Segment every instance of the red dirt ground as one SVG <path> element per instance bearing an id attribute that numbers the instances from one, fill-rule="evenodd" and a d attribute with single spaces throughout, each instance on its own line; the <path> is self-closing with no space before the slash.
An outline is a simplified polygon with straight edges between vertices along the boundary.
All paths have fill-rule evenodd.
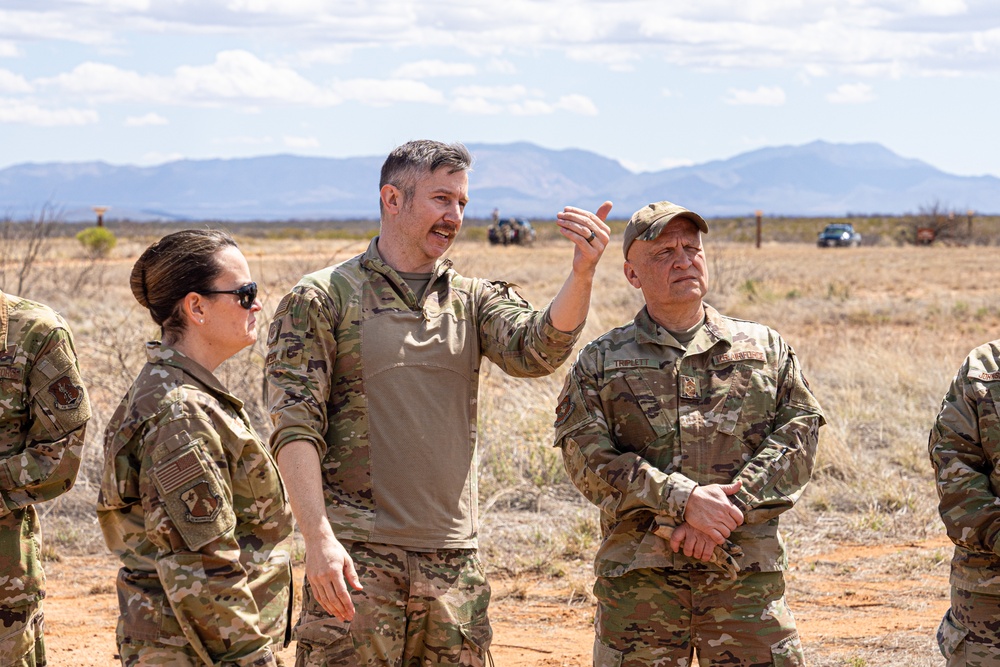
<path id="1" fill-rule="evenodd" d="M 829 550 L 799 559 L 788 576 L 787 595 L 796 617 L 810 665 L 907 666 L 941 664 L 933 639 L 935 629 L 948 604 L 948 563 L 951 545 L 942 537 L 920 542 L 872 545 L 850 544 L 831 545 Z M 519 595 L 510 595 L 508 582 L 494 580 L 495 600 L 491 610 L 495 634 L 492 652 L 497 665 L 505 667 L 589 667 L 591 658 L 593 605 L 557 580 L 538 580 L 517 583 Z M 114 631 L 117 608 L 113 585 L 117 564 L 111 556 L 69 556 L 47 564 L 49 598 L 45 602 L 48 647 L 50 665 L 80 667 L 116 665 Z M 282 652 L 287 664 L 293 664 L 294 646 Z"/>

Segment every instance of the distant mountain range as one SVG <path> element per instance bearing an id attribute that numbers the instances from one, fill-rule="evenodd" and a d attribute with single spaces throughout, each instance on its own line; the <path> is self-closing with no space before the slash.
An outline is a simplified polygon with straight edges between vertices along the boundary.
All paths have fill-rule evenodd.
<path id="1" fill-rule="evenodd" d="M 504 216 L 550 218 L 566 204 L 594 208 L 607 198 L 616 203 L 613 217 L 625 217 L 648 202 L 669 199 L 707 216 L 751 215 L 757 209 L 769 215 L 844 215 L 850 213 L 902 214 L 935 204 L 948 210 L 1000 213 L 1000 179 L 991 176 L 967 177 L 948 174 L 918 160 L 903 158 L 876 143 L 835 144 L 819 141 L 804 145 L 764 148 L 723 160 L 653 172 L 633 173 L 616 161 L 581 149 L 551 150 L 530 143 L 468 144 L 475 157 L 467 217 L 487 218 L 496 206 Z M 243 159 L 183 160 L 152 167 L 118 166 L 101 162 L 22 164 L 0 170 L 0 215 L 18 218 L 33 215 L 46 205 L 61 211 L 67 221 L 94 219 L 94 205 L 108 205 L 107 219 L 157 220 L 262 220 L 378 218 L 378 175 L 384 157 L 324 158 L 278 155 Z"/>

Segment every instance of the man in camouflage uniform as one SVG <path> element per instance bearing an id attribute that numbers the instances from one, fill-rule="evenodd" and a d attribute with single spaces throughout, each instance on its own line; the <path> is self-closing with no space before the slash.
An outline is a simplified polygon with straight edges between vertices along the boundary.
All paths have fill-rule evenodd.
<path id="1" fill-rule="evenodd" d="M 949 667 L 1000 667 L 1000 462 L 1000 343 L 999 339 L 983 345 L 972 351 L 959 370 L 944 400 L 929 437 L 929 454 L 935 470 L 940 514 L 955 548 L 951 566 L 951 605 L 938 628 L 937 641 Z"/>
<path id="2" fill-rule="evenodd" d="M 785 604 L 783 573 L 788 563 L 778 528 L 778 516 L 791 507 L 810 478 L 823 413 L 804 380 L 794 352 L 774 330 L 756 323 L 725 317 L 703 302 L 709 284 L 701 233 L 709 230 L 702 217 L 670 202 L 657 202 L 637 211 L 625 228 L 625 278 L 642 292 L 646 305 L 630 323 L 607 332 L 584 348 L 568 376 L 556 409 L 555 442 L 562 449 L 568 473 L 579 490 L 600 509 L 603 539 L 597 554 L 595 591 L 598 601 L 594 663 L 597 667 L 689 666 L 696 651 L 701 665 L 764 666 L 804 665 L 793 617 Z"/>
<path id="3" fill-rule="evenodd" d="M 97 509 L 105 542 L 123 563 L 116 580 L 120 612 L 117 628 L 118 648 L 123 666 L 197 664 L 230 667 L 273 667 L 278 663 L 275 651 L 286 645 L 291 603 L 291 571 L 292 517 L 276 465 L 252 426 L 241 400 L 230 393 L 211 372 L 174 348 L 153 341 L 146 346 L 147 362 L 110 420 L 106 432 L 103 475 Z"/>
<path id="4" fill-rule="evenodd" d="M 40 524 L 33 504 L 57 497 L 72 487 L 80 464 L 86 424 L 90 417 L 90 406 L 80 374 L 72 338 L 66 322 L 49 307 L 0 292 L 0 665 L 33 666 L 46 664 L 41 603 L 44 594 L 44 576 L 40 560 Z"/>
<path id="5" fill-rule="evenodd" d="M 460 276 L 443 257 L 459 232 L 468 195 L 469 154 L 463 146 L 417 140 L 393 150 L 383 167 L 380 193 L 381 231 L 362 255 L 306 276 L 280 303 L 270 330 L 267 366 L 274 431 L 271 440 L 307 550 L 302 615 L 296 627 L 297 665 L 483 665 L 492 635 L 487 613 L 490 590 L 477 554 L 476 409 L 480 365 L 485 357 L 513 376 L 533 377 L 550 373 L 567 358 L 586 318 L 595 268 L 608 240 L 608 202 L 595 214 L 569 207 L 558 215 L 560 230 L 575 246 L 572 270 L 556 299 L 543 311 L 532 310 L 507 284 Z"/>

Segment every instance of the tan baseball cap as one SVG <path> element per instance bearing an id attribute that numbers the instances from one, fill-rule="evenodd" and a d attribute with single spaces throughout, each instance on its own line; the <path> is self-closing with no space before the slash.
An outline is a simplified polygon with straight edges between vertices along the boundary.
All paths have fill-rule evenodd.
<path id="1" fill-rule="evenodd" d="M 708 226 L 705 220 L 699 215 L 680 206 L 667 201 L 652 203 L 635 212 L 627 224 L 624 233 L 623 253 L 626 259 L 631 245 L 636 239 L 647 241 L 656 239 L 672 219 L 679 217 L 686 218 L 695 224 L 702 233 L 708 233 Z"/>

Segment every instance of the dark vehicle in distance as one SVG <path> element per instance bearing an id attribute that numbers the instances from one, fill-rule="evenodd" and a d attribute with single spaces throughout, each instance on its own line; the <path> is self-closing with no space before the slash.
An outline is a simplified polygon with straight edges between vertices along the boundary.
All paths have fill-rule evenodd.
<path id="1" fill-rule="evenodd" d="M 530 221 L 520 218 L 504 218 L 489 227 L 488 236 L 489 242 L 494 245 L 530 245 L 536 240 L 536 233 Z"/>
<path id="2" fill-rule="evenodd" d="M 818 236 L 817 243 L 817 247 L 856 247 L 860 246 L 862 240 L 861 235 L 854 230 L 853 225 L 846 223 L 828 224 Z"/>

